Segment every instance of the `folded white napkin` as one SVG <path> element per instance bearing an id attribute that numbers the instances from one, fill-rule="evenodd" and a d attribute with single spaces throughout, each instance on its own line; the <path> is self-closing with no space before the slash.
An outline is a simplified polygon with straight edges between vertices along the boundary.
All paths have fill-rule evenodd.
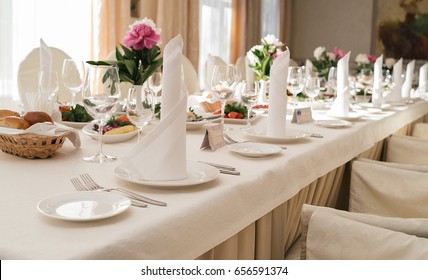
<path id="1" fill-rule="evenodd" d="M 412 90 L 413 76 L 415 64 L 415 60 L 413 60 L 407 64 L 405 81 L 404 82 L 402 86 L 402 98 L 410 98 L 411 88 Z"/>
<path id="2" fill-rule="evenodd" d="M 393 81 L 394 85 L 390 93 L 385 99 L 388 102 L 395 102 L 401 100 L 401 93 L 403 80 L 402 79 L 402 63 L 403 61 L 401 57 L 394 65 L 393 70 Z"/>
<path id="3" fill-rule="evenodd" d="M 425 95 L 425 94 L 428 90 L 428 85 L 427 81 L 428 77 L 428 63 L 426 63 L 420 68 L 419 73 L 419 85 L 417 90 L 415 94 L 415 97 L 421 97 Z"/>
<path id="4" fill-rule="evenodd" d="M 286 123 L 287 101 L 287 83 L 288 69 L 290 57 L 290 53 L 288 49 L 275 59 L 271 68 L 270 73 L 269 96 L 269 110 L 267 122 L 266 132 L 266 136 L 281 137 L 285 136 L 286 130 Z"/>
<path id="5" fill-rule="evenodd" d="M 312 62 L 308 59 L 306 59 L 305 64 L 305 77 L 311 76 L 312 74 L 313 66 Z"/>
<path id="6" fill-rule="evenodd" d="M 372 101 L 372 105 L 375 107 L 379 107 L 382 105 L 383 101 L 382 94 L 383 94 L 382 73 L 382 69 L 383 57 L 381 54 L 381 56 L 377 58 L 374 64 L 374 77 L 373 86 Z"/>
<path id="7" fill-rule="evenodd" d="M 67 132 L 71 132 L 67 137 L 73 144 L 78 149 L 81 145 L 79 134 L 74 128 L 69 127 L 55 121 L 54 124 L 46 123 L 37 123 L 24 130 L 9 128 L 0 127 L 0 134 L 12 135 L 27 134 L 34 134 L 48 136 L 59 136 Z"/>
<path id="8" fill-rule="evenodd" d="M 122 166 L 127 169 L 136 177 L 142 180 L 154 180 L 158 181 L 163 180 L 179 180 L 187 178 L 186 151 L 186 114 L 187 96 L 185 86 L 182 80 L 182 69 L 181 65 L 183 41 L 180 34 L 169 42 L 164 48 L 161 111 L 161 122 L 133 148 L 125 155 L 122 161 Z"/>
<path id="9" fill-rule="evenodd" d="M 349 52 L 338 61 L 337 68 L 337 96 L 328 112 L 331 115 L 343 117 L 347 117 L 349 113 L 350 104 L 349 95 L 348 79 L 349 73 L 349 64 L 350 52 Z"/>

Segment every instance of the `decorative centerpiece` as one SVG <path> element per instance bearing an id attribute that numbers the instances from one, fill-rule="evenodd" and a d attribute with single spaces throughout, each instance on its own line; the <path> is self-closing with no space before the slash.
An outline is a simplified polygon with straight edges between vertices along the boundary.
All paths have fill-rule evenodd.
<path id="1" fill-rule="evenodd" d="M 282 47 L 285 45 L 277 38 L 271 34 L 261 39 L 262 44 L 253 46 L 247 53 L 247 57 L 249 61 L 249 65 L 254 71 L 256 75 L 255 77 L 255 81 L 258 81 L 258 89 L 261 103 L 266 101 L 268 96 L 269 80 L 270 74 L 270 70 L 274 60 L 283 52 Z"/>
<path id="2" fill-rule="evenodd" d="M 337 62 L 346 54 L 343 50 L 336 47 L 335 47 L 333 52 L 327 52 L 326 48 L 321 46 L 317 47 L 314 51 L 314 57 L 315 59 L 311 61 L 313 65 L 317 72 L 318 76 L 326 79 L 327 81 L 328 77 L 329 71 L 331 67 L 337 67 Z"/>
<path id="3" fill-rule="evenodd" d="M 113 65 L 118 67 L 120 82 L 129 82 L 134 86 L 129 90 L 135 90 L 143 87 L 142 86 L 148 79 L 163 63 L 163 59 L 159 57 L 161 53 L 158 44 L 160 44 L 160 30 L 151 19 L 145 18 L 139 21 L 135 21 L 130 27 L 130 29 L 124 38 L 124 45 L 121 44 L 122 52 L 116 47 L 116 61 L 87 61 L 87 63 L 94 65 Z"/>

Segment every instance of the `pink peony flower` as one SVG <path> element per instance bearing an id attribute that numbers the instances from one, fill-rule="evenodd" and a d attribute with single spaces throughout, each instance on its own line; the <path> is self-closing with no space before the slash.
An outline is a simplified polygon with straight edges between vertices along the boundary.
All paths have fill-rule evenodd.
<path id="1" fill-rule="evenodd" d="M 336 47 L 334 49 L 334 55 L 339 59 L 340 59 L 346 55 L 346 53 L 344 52 L 345 51 Z"/>
<path id="2" fill-rule="evenodd" d="M 131 30 L 127 33 L 124 39 L 124 43 L 126 47 L 131 48 L 135 50 L 141 50 L 145 48 L 150 49 L 160 41 L 160 30 L 158 30 L 153 22 L 146 18 L 136 22 L 131 26 L 130 25 Z"/>
<path id="3" fill-rule="evenodd" d="M 373 63 L 376 62 L 376 58 L 377 60 L 376 56 L 372 55 L 367 55 L 368 60 Z"/>

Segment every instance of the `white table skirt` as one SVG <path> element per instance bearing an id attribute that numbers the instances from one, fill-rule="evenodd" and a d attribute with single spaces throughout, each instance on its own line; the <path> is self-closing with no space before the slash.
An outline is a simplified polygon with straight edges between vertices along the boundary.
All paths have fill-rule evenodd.
<path id="1" fill-rule="evenodd" d="M 123 181 L 115 176 L 113 171 L 118 163 L 96 164 L 83 162 L 82 157 L 94 153 L 97 142 L 81 133 L 82 148 L 76 151 L 69 141 L 50 159 L 30 160 L 0 152 L 1 195 L 0 200 L 0 259 L 194 259 L 233 236 L 297 194 L 300 190 L 315 180 L 347 162 L 355 156 L 369 149 L 376 143 L 402 127 L 428 113 L 428 102 L 424 101 L 411 105 L 404 111 L 388 111 L 381 114 L 374 114 L 356 123 L 353 127 L 342 129 L 331 129 L 319 127 L 313 124 L 288 124 L 288 127 L 323 134 L 324 139 L 310 138 L 300 142 L 287 144 L 288 149 L 276 156 L 254 159 L 232 153 L 226 146 L 214 152 L 199 149 L 203 138 L 204 130 L 188 131 L 187 155 L 189 160 L 202 160 L 236 166 L 241 172 L 241 177 L 221 174 L 216 180 L 203 185 L 169 190 L 152 188 Z M 55 220 L 43 216 L 35 209 L 38 201 L 52 195 L 74 191 L 69 179 L 85 172 L 90 173 L 101 185 L 122 186 L 168 203 L 167 207 L 150 206 L 146 208 L 131 207 L 127 212 L 112 218 L 96 222 L 78 223 Z M 135 144 L 135 138 L 122 144 L 104 144 L 105 152 L 121 156 Z M 240 130 L 242 126 L 234 125 L 230 134 L 238 139 L 245 139 Z M 256 127 L 264 124 L 265 118 L 261 117 L 255 123 Z"/>

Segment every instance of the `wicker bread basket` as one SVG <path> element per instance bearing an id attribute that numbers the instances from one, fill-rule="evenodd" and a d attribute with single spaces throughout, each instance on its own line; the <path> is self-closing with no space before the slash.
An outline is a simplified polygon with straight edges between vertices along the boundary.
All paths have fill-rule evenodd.
<path id="1" fill-rule="evenodd" d="M 66 140 L 69 132 L 65 132 L 64 134 L 57 136 L 48 136 L 33 134 L 22 134 L 16 135 L 4 134 L 0 134 L 0 149 L 4 152 L 31 159 L 36 158 L 42 159 L 47 158 L 51 156 L 60 148 Z"/>

